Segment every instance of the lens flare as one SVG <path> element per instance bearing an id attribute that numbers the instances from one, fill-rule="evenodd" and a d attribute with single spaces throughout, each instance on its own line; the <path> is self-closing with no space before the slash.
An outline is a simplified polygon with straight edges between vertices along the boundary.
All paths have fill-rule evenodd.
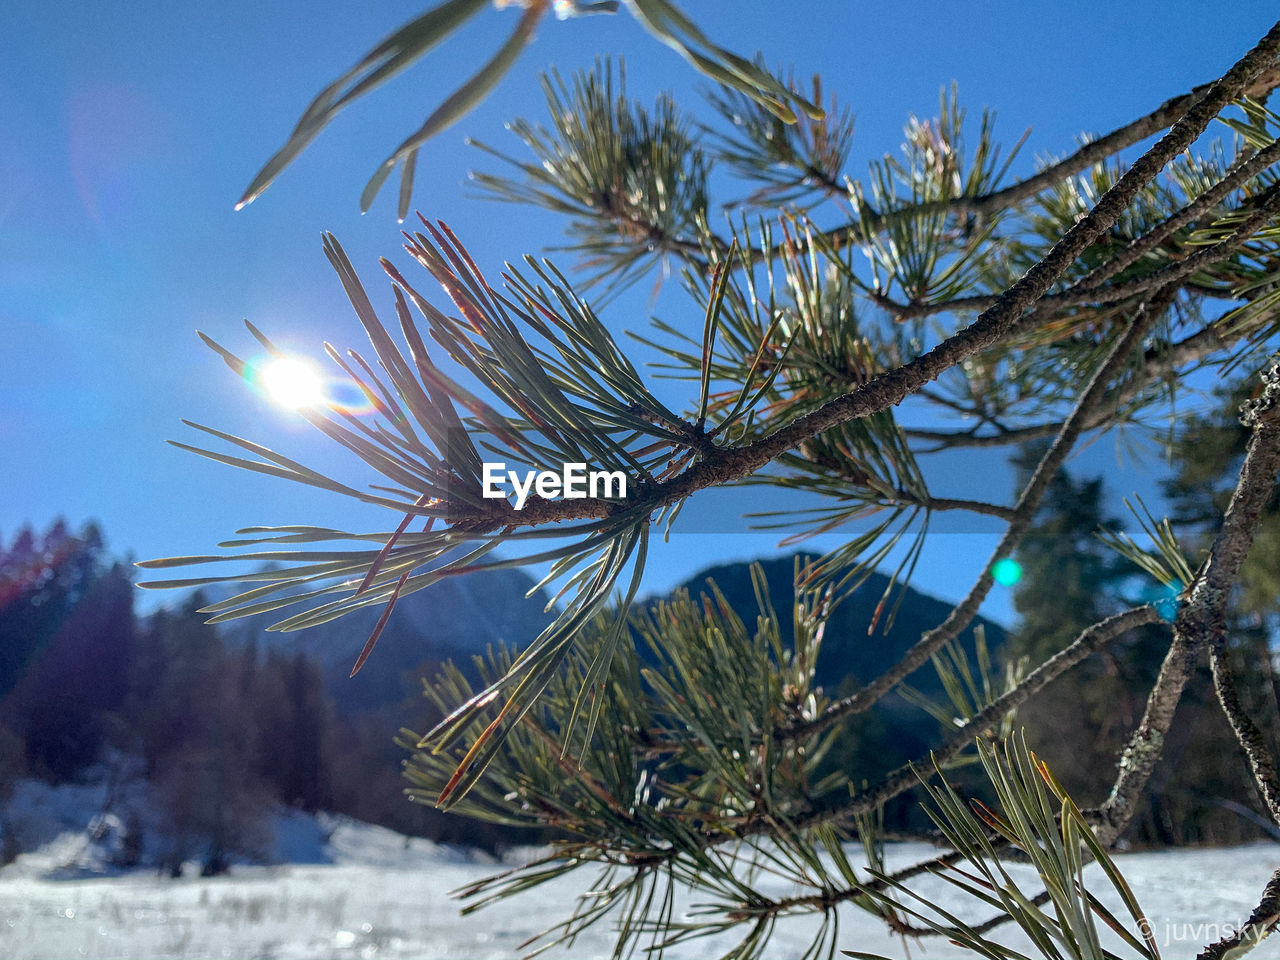
<path id="1" fill-rule="evenodd" d="M 1170 623 L 1175 621 L 1181 602 L 1181 595 L 1186 586 L 1178 580 L 1173 583 L 1168 585 L 1156 584 L 1149 584 L 1142 590 L 1142 601 L 1154 606 L 1163 621 Z"/>
<path id="2" fill-rule="evenodd" d="M 995 563 L 991 569 L 992 576 L 999 585 L 1009 587 L 1016 585 L 1022 577 L 1023 572 L 1021 566 L 1011 558 L 1003 558 Z"/>
<path id="3" fill-rule="evenodd" d="M 376 413 L 376 407 L 359 385 L 347 377 L 324 377 L 307 358 L 295 356 L 266 355 L 250 360 L 243 375 L 257 393 L 278 406 L 301 411 L 324 407 L 338 414 L 360 417 Z"/>
<path id="4" fill-rule="evenodd" d="M 326 392 L 328 403 L 340 412 L 355 416 L 365 416 L 375 412 L 375 407 L 357 385 L 349 380 L 338 378 L 333 378 L 326 384 Z"/>
<path id="5" fill-rule="evenodd" d="M 258 370 L 258 380 L 266 394 L 272 401 L 282 406 L 295 409 L 322 405 L 327 402 L 323 379 L 312 366 L 300 359 L 289 357 L 281 357 L 268 362 Z"/>

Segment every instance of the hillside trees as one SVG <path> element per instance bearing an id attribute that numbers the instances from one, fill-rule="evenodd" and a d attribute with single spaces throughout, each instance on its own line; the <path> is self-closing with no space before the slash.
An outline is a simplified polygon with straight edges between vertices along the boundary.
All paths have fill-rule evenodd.
<path id="1" fill-rule="evenodd" d="M 374 351 L 330 354 L 379 414 L 369 422 L 316 406 L 303 414 L 377 474 L 368 489 L 351 488 L 262 445 L 201 427 L 236 452 L 188 447 L 209 457 L 387 507 L 396 522 L 377 535 L 303 526 L 245 528 L 223 553 L 146 562 L 152 570 L 197 564 L 246 590 L 205 609 L 218 619 L 281 610 L 280 629 L 300 629 L 369 605 L 391 612 L 399 596 L 484 565 L 550 561 L 564 600 L 555 621 L 522 653 L 495 651 L 481 690 L 450 669 L 429 690 L 447 717 L 420 739 L 410 775 L 420 796 L 485 820 L 560 828 L 572 837 L 538 861 L 466 892 L 487 903 L 573 871 L 599 870 L 571 918 L 548 931 L 553 940 L 608 917 L 617 924 L 619 950 L 736 931 L 735 957 L 758 955 L 781 917 L 807 912 L 823 918 L 808 955 L 834 955 L 840 909 L 868 910 L 905 935 L 943 935 L 989 957 L 1001 924 L 1018 924 L 1046 956 L 1100 956 L 1099 926 L 1126 931 L 1125 950 L 1158 955 L 1106 851 L 1127 834 L 1177 726 L 1182 696 L 1207 656 L 1217 702 L 1237 739 L 1261 815 L 1280 822 L 1274 737 L 1242 694 L 1231 655 L 1232 607 L 1280 470 L 1280 367 L 1276 367 L 1280 120 L 1263 105 L 1279 78 L 1280 23 L 1218 77 L 1016 179 L 987 114 L 972 124 L 951 91 L 936 117 L 909 120 L 902 149 L 857 181 L 846 167 L 852 116 L 820 95 L 715 47 L 667 0 L 632 0 L 625 8 L 725 86 L 711 96 L 704 131 L 666 97 L 651 110 L 630 100 L 610 66 L 546 83 L 550 123 L 513 123 L 521 148 L 507 173 L 479 177 L 491 194 L 566 214 L 585 283 L 623 283 L 662 263 L 678 268 L 688 291 L 688 314 L 644 334 L 689 386 L 684 405 L 663 403 L 566 274 L 532 257 L 499 273 L 472 261 L 458 234 L 424 217 L 405 250 L 445 292 L 443 300 L 387 260 L 390 294 L 366 287 L 333 235 L 324 246 Z M 1173 603 L 1097 604 L 1075 630 L 1038 633 L 1026 672 L 986 670 L 977 649 L 957 643 L 995 584 L 997 564 L 1018 550 L 1081 438 L 1125 425 L 1161 425 L 1199 377 L 1247 370 L 1252 396 L 1239 412 L 1246 446 L 1198 553 L 1154 520 L 1149 540 L 1111 536 L 1118 553 L 1169 588 Z M 761 585 L 753 610 L 735 610 L 714 590 L 632 610 L 654 531 L 721 485 L 747 486 L 792 529 L 847 532 L 847 543 L 798 573 L 793 616 L 782 617 Z M 870 643 L 893 622 L 898 593 L 889 589 L 867 636 L 826 636 L 831 606 L 866 571 L 906 552 L 898 574 L 910 576 L 930 517 L 957 510 L 1000 520 L 1005 532 L 968 594 L 893 665 L 838 698 L 813 683 L 821 644 Z M 1113 775 L 1079 804 L 1012 731 L 1011 712 L 1037 701 L 1064 674 L 1129 641 L 1137 630 L 1163 654 L 1115 754 L 1095 760 Z M 848 719 L 860 716 L 930 663 L 945 678 L 952 724 L 929 753 L 862 782 L 817 770 Z M 482 4 L 452 2 L 415 21 L 318 98 L 245 196 L 257 195 L 338 108 L 423 52 Z M 535 467 L 582 461 L 632 478 L 625 499 L 531 499 L 523 510 L 481 496 L 482 463 L 492 457 Z M 931 483 L 933 453 L 964 448 L 997 450 L 1039 437 L 1048 440 L 1010 502 L 941 494 Z M 412 196 L 414 161 L 423 142 L 496 85 L 551 4 L 528 0 L 500 54 L 383 164 L 363 200 L 399 165 L 402 212 Z M 921 790 L 949 853 L 892 876 L 884 874 L 878 825 L 886 802 Z M 1279 870 L 1249 924 L 1201 955 L 1238 956 L 1274 928 Z M 726 226 L 712 226 L 711 169 L 731 170 L 753 184 Z M 964 917 L 941 912 L 917 881 L 940 870 L 972 898 Z M 1084 885 L 1083 860 L 1096 859 L 1130 915 L 1113 918 Z M 1008 847 L 1031 858 L 1044 887 L 1011 892 L 999 870 Z M 946 778 L 959 761 L 980 764 L 987 800 L 967 806 Z M 699 914 L 673 914 L 674 884 L 693 887 Z M 206 337 L 236 374 L 252 376 L 251 363 Z M 811 512 L 769 494 L 806 494 Z M 862 841 L 866 863 L 850 860 L 850 839 Z M 353 663 L 375 652 L 376 629 Z"/>
<path id="2" fill-rule="evenodd" d="M 136 629 L 132 611 L 132 579 L 125 565 L 107 561 L 100 531 L 91 523 L 76 535 L 58 520 L 38 540 L 30 529 L 20 531 L 4 554 L 0 576 L 0 716 L 23 745 L 25 769 L 38 775 L 65 780 L 96 759 L 108 734 L 107 717 L 121 705 L 127 693 L 126 676 Z"/>
<path id="3" fill-rule="evenodd" d="M 274 805 L 284 804 L 312 812 L 332 809 L 330 747 L 336 725 L 318 669 L 300 654 L 286 656 L 249 647 L 229 647 L 195 610 L 206 602 L 201 596 L 144 617 L 136 617 L 130 567 L 108 556 L 101 532 L 92 523 L 75 532 L 61 519 L 41 534 L 24 527 L 0 551 L 0 691 L 0 800 L 5 800 L 16 780 L 26 775 L 58 784 L 105 776 L 109 781 L 138 758 L 159 802 L 159 822 L 137 810 L 112 811 L 135 820 L 130 839 L 178 865 L 195 856 L 212 872 L 220 872 L 237 855 L 260 857 L 270 854 L 263 826 Z M 20 852 L 20 830 L 0 813 L 0 857 L 6 862 Z M 367 736 L 349 745 L 357 755 L 371 750 Z"/>

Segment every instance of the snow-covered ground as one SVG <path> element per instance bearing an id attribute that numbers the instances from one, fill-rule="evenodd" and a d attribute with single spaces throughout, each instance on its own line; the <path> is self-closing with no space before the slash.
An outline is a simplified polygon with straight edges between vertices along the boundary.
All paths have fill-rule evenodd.
<path id="1" fill-rule="evenodd" d="M 276 823 L 277 855 L 292 862 L 277 866 L 237 866 L 229 877 L 169 879 L 153 871 L 111 872 L 95 860 L 84 829 L 59 832 L 0 872 L 0 956 L 7 960 L 69 958 L 510 958 L 521 955 L 520 943 L 566 915 L 591 878 L 587 872 L 552 882 L 532 893 L 462 918 L 447 891 L 500 869 L 493 860 L 364 824 L 283 814 Z M 1241 848 L 1127 854 L 1118 860 L 1145 908 L 1166 960 L 1194 957 L 1200 947 L 1246 919 L 1270 875 L 1280 864 L 1280 845 L 1260 844 Z M 904 945 L 866 915 L 849 908 L 842 913 L 838 943 L 842 947 L 904 958 Z M 778 958 L 799 957 L 808 945 L 817 921 L 804 917 L 780 921 L 766 956 Z M 611 932 L 603 925 L 550 956 L 607 957 L 612 945 Z M 716 957 L 735 942 L 732 933 L 691 942 L 671 954 L 677 957 Z M 932 939 L 908 945 L 912 958 L 969 956 L 956 947 Z M 889 850 L 891 869 L 929 856 L 923 845 L 899 844 Z M 1093 886 L 1118 913 L 1119 904 L 1095 871 Z M 86 799 L 63 797 L 65 821 Z M 1016 932 L 1004 939 L 1035 956 Z M 968 918 L 982 919 L 986 913 L 959 905 Z M 1267 944 L 1257 955 L 1276 956 Z"/>

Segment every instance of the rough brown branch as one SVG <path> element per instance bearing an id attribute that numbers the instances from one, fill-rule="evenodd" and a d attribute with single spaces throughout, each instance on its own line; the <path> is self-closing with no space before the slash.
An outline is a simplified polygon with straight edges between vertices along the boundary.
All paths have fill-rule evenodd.
<path id="1" fill-rule="evenodd" d="M 1274 822 L 1280 825 L 1280 779 L 1272 751 L 1261 731 L 1241 704 L 1225 643 L 1220 643 L 1216 638 L 1210 648 L 1210 661 L 1217 697 L 1248 760 L 1252 773 Z"/>
<path id="2" fill-rule="evenodd" d="M 1237 571 L 1252 542 L 1253 529 L 1272 494 L 1280 466 L 1280 364 L 1273 364 L 1263 376 L 1263 392 L 1246 408 L 1245 419 L 1253 428 L 1239 484 L 1226 517 L 1232 521 L 1233 538 L 1223 541 L 1228 529 L 1227 520 L 1215 546 L 1222 549 Z M 1205 609 L 1196 625 L 1206 633 L 1217 696 L 1247 758 L 1254 777 L 1274 821 L 1280 824 L 1280 779 L 1273 754 L 1262 733 L 1240 702 L 1228 656 L 1226 629 L 1226 606 L 1233 577 L 1204 600 Z"/>
<path id="3" fill-rule="evenodd" d="M 1109 846 L 1119 838 L 1136 812 L 1138 801 L 1163 750 L 1164 743 L 1183 690 L 1191 675 L 1197 659 L 1198 649 L 1189 644 L 1184 634 L 1175 631 L 1172 642 L 1148 699 L 1142 720 L 1123 751 L 1119 764 L 1120 770 L 1109 797 L 1102 805 L 1103 819 L 1095 831 L 1103 844 Z"/>
<path id="4" fill-rule="evenodd" d="M 1180 697 L 1202 650 L 1226 639 L 1226 604 L 1241 566 L 1253 542 L 1262 513 L 1273 492 L 1280 461 L 1280 368 L 1273 365 L 1264 377 L 1265 390 L 1247 414 L 1254 429 L 1241 472 L 1219 532 L 1175 619 L 1173 640 L 1140 723 L 1121 757 L 1120 772 L 1109 798 L 1103 805 L 1104 821 L 1098 835 L 1109 845 L 1122 833 L 1132 817 L 1143 789 L 1158 761 Z"/>

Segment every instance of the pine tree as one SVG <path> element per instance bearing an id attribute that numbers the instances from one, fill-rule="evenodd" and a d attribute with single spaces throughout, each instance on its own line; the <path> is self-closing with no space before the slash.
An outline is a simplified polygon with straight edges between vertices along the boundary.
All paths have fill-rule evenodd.
<path id="1" fill-rule="evenodd" d="M 522 153 L 476 181 L 497 199 L 540 206 L 567 216 L 577 279 L 531 257 L 498 273 L 475 263 L 450 227 L 424 218 L 405 249 L 445 291 L 443 301 L 388 261 L 394 310 L 381 314 L 334 236 L 324 246 L 374 351 L 330 355 L 379 415 L 372 424 L 317 407 L 304 415 L 378 474 L 368 489 L 354 489 L 258 444 L 201 426 L 237 454 L 190 446 L 195 453 L 387 507 L 401 522 L 377 535 L 304 526 L 246 528 L 225 555 L 148 561 L 150 569 L 248 559 L 252 573 L 196 578 L 245 582 L 245 592 L 205 608 L 217 620 L 292 607 L 277 628 L 299 629 L 375 603 L 390 613 L 398 596 L 482 566 L 550 561 L 564 601 L 553 624 L 524 652 L 494 650 L 483 690 L 450 669 L 427 688 L 446 718 L 420 738 L 409 771 L 416 796 L 477 818 L 560 830 L 569 838 L 539 860 L 464 891 L 477 902 L 495 901 L 574 871 L 599 870 L 576 911 L 547 935 L 562 939 L 606 917 L 617 923 L 619 951 L 738 930 L 737 957 L 756 956 L 782 916 L 813 912 L 824 919 L 807 955 L 834 956 L 840 909 L 869 910 L 903 935 L 941 935 L 988 957 L 1000 923 L 1017 923 L 1047 956 L 1102 957 L 1099 926 L 1120 930 L 1132 954 L 1159 955 L 1107 850 L 1124 835 L 1175 728 L 1178 703 L 1202 656 L 1210 657 L 1217 697 L 1238 739 L 1267 816 L 1280 821 L 1274 745 L 1243 704 L 1227 647 L 1231 603 L 1280 469 L 1280 367 L 1266 355 L 1276 348 L 1280 121 L 1264 104 L 1279 79 L 1280 23 L 1223 74 L 1016 180 L 987 113 L 975 127 L 950 89 L 935 118 L 910 120 L 902 147 L 855 181 L 847 168 L 853 117 L 823 93 L 718 47 L 670 0 L 628 0 L 624 9 L 719 86 L 697 124 L 667 97 L 650 108 L 629 100 L 619 68 L 545 78 L 549 123 L 513 122 Z M 1085 434 L 1164 422 L 1192 373 L 1245 368 L 1256 393 L 1241 411 L 1248 444 L 1205 553 L 1191 562 L 1170 523 L 1150 518 L 1145 540 L 1112 530 L 1110 545 L 1168 588 L 1167 602 L 1071 612 L 1083 626 L 1027 645 L 1048 658 L 1005 673 L 956 641 L 1028 533 L 1072 450 Z M 756 610 L 733 610 L 715 590 L 635 607 L 653 527 L 664 527 L 705 488 L 744 484 L 806 493 L 822 505 L 802 514 L 784 505 L 773 519 L 805 532 L 853 530 L 844 546 L 797 570 L 795 611 L 775 611 L 761 579 Z M 1001 520 L 1005 533 L 968 595 L 886 672 L 834 700 L 812 682 L 826 621 L 841 593 L 903 544 L 902 580 L 919 561 L 930 516 L 963 510 Z M 1011 714 L 1068 671 L 1143 629 L 1158 629 L 1166 654 L 1118 758 L 1108 794 L 1075 801 L 1014 731 Z M 858 716 L 931 661 L 948 695 L 949 731 L 930 754 L 864 784 L 817 774 L 845 719 Z M 318 96 L 241 201 L 263 191 L 337 111 L 410 64 L 471 17 L 510 17 L 481 0 L 448 0 L 393 35 Z M 690 386 L 679 410 L 661 401 L 579 291 L 596 284 L 606 291 L 661 267 L 678 272 L 688 292 L 688 315 L 643 335 Z M 393 170 L 401 170 L 400 214 L 410 211 L 418 151 L 498 85 L 547 13 L 613 12 L 619 4 L 525 0 L 501 49 L 385 160 L 361 198 L 365 209 Z M 940 497 L 931 490 L 929 452 L 1049 439 L 1012 504 Z M 628 477 L 626 493 L 559 499 L 541 490 L 522 507 L 483 496 L 486 459 L 528 466 L 581 463 Z M 918 790 L 950 852 L 906 872 L 885 874 L 879 822 L 887 800 Z M 1248 924 L 1201 956 L 1237 956 L 1276 926 L 1279 871 Z M 965 917 L 939 913 L 914 881 L 938 871 L 973 898 Z M 726 227 L 712 226 L 713 168 L 750 182 Z M 1114 918 L 1083 884 L 1083 860 L 1099 859 L 1130 917 Z M 989 782 L 982 801 L 964 804 L 948 770 L 975 761 Z M 1033 862 L 1044 890 L 1016 889 L 1000 865 L 1011 849 Z M 703 911 L 675 917 L 671 890 L 690 885 Z M 937 427 L 903 426 L 897 407 L 933 411 Z M 889 628 L 899 595 L 889 590 L 870 631 Z M 239 376 L 255 372 L 237 354 L 206 338 Z M 1200 141 L 1217 117 L 1229 137 Z M 376 629 L 354 661 L 357 670 L 377 642 Z M 858 839 L 867 859 L 856 866 L 847 840 Z"/>
<path id="2" fill-rule="evenodd" d="M 55 782 L 72 780 L 97 760 L 108 733 L 108 716 L 122 705 L 127 694 L 126 669 L 135 643 L 131 575 L 123 564 L 106 562 L 101 532 L 91 523 L 74 535 L 63 520 L 57 520 L 38 543 L 29 530 L 20 532 L 7 553 L 0 555 L 0 728 L 7 726 L 24 753 L 20 769 Z"/>

